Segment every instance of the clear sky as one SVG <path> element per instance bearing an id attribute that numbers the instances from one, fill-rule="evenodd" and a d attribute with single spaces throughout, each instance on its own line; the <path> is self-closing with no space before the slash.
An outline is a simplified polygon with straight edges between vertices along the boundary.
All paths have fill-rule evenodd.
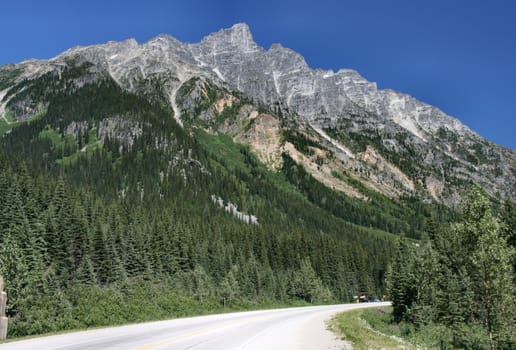
<path id="1" fill-rule="evenodd" d="M 134 37 L 141 43 L 161 33 L 167 33 L 182 41 L 196 42 L 209 33 L 238 22 L 248 22 L 256 42 L 267 49 L 275 41 L 302 54 L 311 67 L 330 69 L 349 68 L 358 70 L 368 80 L 377 82 L 380 88 L 391 88 L 408 94 L 438 107 L 460 120 L 486 138 L 516 150 L 516 1 L 510 0 L 291 0 L 284 1 L 278 0 L 185 0 L 181 1 L 149 0 L 141 1 L 77 0 L 11 0 L 0 1 L 0 65 L 17 62 L 29 58 L 50 58 L 72 46 L 94 44 L 112 40 L 121 40 Z"/>

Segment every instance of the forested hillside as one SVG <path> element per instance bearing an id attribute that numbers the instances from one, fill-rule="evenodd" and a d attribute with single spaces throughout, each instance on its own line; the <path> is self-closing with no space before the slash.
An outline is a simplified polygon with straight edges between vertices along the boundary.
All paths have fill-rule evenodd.
<path id="1" fill-rule="evenodd" d="M 0 270 L 5 279 L 9 297 L 10 337 L 65 329 L 167 317 L 217 310 L 225 307 L 249 307 L 271 303 L 349 301 L 358 293 L 380 296 L 384 291 L 383 279 L 393 246 L 392 235 L 347 222 L 343 211 L 337 215 L 317 205 L 295 187 L 313 182 L 308 174 L 302 174 L 293 185 L 283 171 L 274 174 L 265 168 L 245 146 L 235 144 L 228 138 L 187 132 L 176 125 L 165 107 L 119 89 L 107 80 L 72 92 L 56 93 L 40 115 L 15 127 L 0 139 L 0 241 Z M 213 202 L 213 195 L 238 206 L 239 211 L 257 216 L 258 224 L 247 223 L 230 214 Z"/>
<path id="2" fill-rule="evenodd" d="M 300 303 L 349 302 L 357 295 L 380 297 L 386 294 L 385 277 L 398 240 L 410 245 L 434 232 L 432 223 L 446 223 L 460 218 L 454 209 L 435 201 L 398 169 L 367 145 L 368 153 L 352 155 L 356 165 L 351 168 L 328 135 L 300 119 L 298 114 L 280 103 L 267 104 L 233 90 L 205 72 L 185 73 L 179 61 L 176 72 L 161 71 L 157 60 L 151 60 L 159 73 L 144 75 L 132 70 L 116 72 L 107 70 L 95 53 L 71 55 L 48 63 L 33 62 L 0 68 L 0 273 L 4 277 L 8 296 L 9 337 L 218 311 Z M 505 189 L 512 179 L 506 176 L 500 186 Z M 460 186 L 472 183 L 472 178 L 462 178 Z M 403 264 L 399 254 L 395 263 Z M 404 165 L 413 158 L 403 158 Z"/>

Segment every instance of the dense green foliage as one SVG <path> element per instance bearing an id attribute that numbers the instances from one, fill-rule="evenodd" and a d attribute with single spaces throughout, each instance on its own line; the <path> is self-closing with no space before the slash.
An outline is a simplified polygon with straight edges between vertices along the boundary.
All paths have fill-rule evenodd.
<path id="1" fill-rule="evenodd" d="M 463 207 L 463 221 L 444 229 L 435 229 L 429 233 L 430 239 L 417 245 L 400 242 L 387 277 L 389 293 L 393 303 L 393 316 L 396 322 L 407 322 L 417 329 L 428 329 L 432 324 L 441 329 L 443 347 L 452 346 L 471 349 L 513 349 L 516 345 L 515 333 L 516 319 L 515 297 L 516 293 L 515 276 L 511 261 L 514 256 L 514 245 L 507 240 L 515 234 L 513 230 L 508 234 L 500 220 L 493 214 L 488 199 L 476 186 L 466 200 Z M 507 222 L 506 227 L 514 228 L 514 223 Z M 514 213 L 505 217 L 513 217 Z"/>
<path id="2" fill-rule="evenodd" d="M 104 75 L 82 86 L 56 81 L 53 75 L 44 75 L 39 80 L 26 83 L 30 94 L 36 94 L 45 83 L 57 88 L 45 93 L 45 113 L 14 128 L 0 140 L 0 272 L 5 278 L 9 297 L 10 337 L 81 327 L 145 320 L 219 310 L 224 307 L 237 308 L 278 303 L 348 301 L 359 291 L 378 296 L 384 292 L 383 280 L 393 245 L 391 236 L 347 222 L 346 215 L 337 215 L 314 203 L 281 173 L 270 173 L 246 147 L 233 143 L 229 137 L 186 131 L 175 124 L 171 110 L 158 99 L 154 101 L 122 90 Z M 234 204 L 243 212 L 257 216 L 259 225 L 245 224 L 212 202 L 212 194 Z M 96 305 L 89 313 L 84 312 L 93 299 Z"/>
<path id="3" fill-rule="evenodd" d="M 227 135 L 215 135 L 202 131 L 200 127 L 215 128 L 220 124 L 237 116 L 239 103 L 215 114 L 212 103 L 225 92 L 199 79 L 188 80 L 178 92 L 177 101 L 181 106 L 185 129 L 177 126 L 161 81 L 154 76 L 139 82 L 133 93 L 121 89 L 110 77 L 88 64 L 72 61 L 58 73 L 52 72 L 22 83 L 8 91 L 13 97 L 7 107 L 14 123 L 0 126 L 0 272 L 4 276 L 9 297 L 10 337 L 68 329 L 140 321 L 228 309 L 237 309 L 280 304 L 349 301 L 358 293 L 376 297 L 385 293 L 385 273 L 395 245 L 395 234 L 417 239 L 427 231 L 432 220 L 448 221 L 454 214 L 440 206 L 423 204 L 416 198 L 404 198 L 394 201 L 361 187 L 359 182 L 351 184 L 368 196 L 369 202 L 352 199 L 323 186 L 285 154 L 282 171 L 275 173 L 268 170 L 247 147 L 237 144 Z M 317 145 L 303 134 L 290 130 L 282 136 L 306 154 Z M 213 198 L 235 205 L 241 213 L 257 216 L 258 225 L 246 223 L 220 207 Z M 2 71 L 0 83 L 8 87 L 13 81 L 12 75 Z M 402 309 L 402 318 L 413 309 Z M 477 257 L 488 260 L 487 251 Z M 253 102 L 239 97 L 240 104 Z"/>
<path id="4" fill-rule="evenodd" d="M 365 242 L 355 244 L 364 246 L 360 251 L 334 235 L 289 229 L 274 231 L 275 225 L 250 226 L 235 220 L 211 204 L 208 198 L 201 196 L 198 202 L 191 200 L 192 193 L 183 190 L 173 198 L 153 204 L 144 200 L 138 204 L 138 199 L 129 195 L 124 199 L 109 199 L 88 189 L 72 190 L 64 179 L 54 180 L 44 175 L 29 177 L 27 167 L 15 169 L 3 167 L 0 176 L 2 202 L 0 219 L 2 236 L 0 255 L 0 269 L 6 280 L 9 296 L 10 335 L 30 334 L 85 325 L 104 324 L 80 318 L 100 319 L 100 314 L 77 315 L 75 308 L 91 299 L 85 294 L 75 292 L 86 288 L 108 304 L 112 294 L 123 293 L 140 280 L 153 290 L 158 282 L 173 286 L 173 294 L 201 301 L 209 300 L 219 306 L 245 302 L 262 303 L 274 300 L 285 302 L 293 300 L 319 301 L 348 300 L 357 288 L 368 288 L 373 293 L 379 286 L 375 276 L 381 274 L 382 263 L 368 264 Z M 381 258 L 386 259 L 385 243 L 374 243 Z M 149 318 L 164 317 L 163 313 L 154 314 L 151 308 Z M 120 322 L 130 319 L 113 316 Z M 203 305 L 198 310 L 207 310 Z"/>

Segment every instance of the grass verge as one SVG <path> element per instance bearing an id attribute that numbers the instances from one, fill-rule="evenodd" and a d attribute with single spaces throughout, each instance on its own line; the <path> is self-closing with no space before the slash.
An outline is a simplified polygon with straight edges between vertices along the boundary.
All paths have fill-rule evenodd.
<path id="1" fill-rule="evenodd" d="M 342 313 L 338 315 L 330 321 L 330 327 L 336 333 L 345 341 L 351 343 L 353 350 L 361 350 L 382 349 L 389 350 L 393 349 L 402 350 L 407 350 L 416 349 L 416 347 L 393 334 L 397 331 L 390 323 L 390 306 L 385 308 L 365 309 L 354 310 Z"/>

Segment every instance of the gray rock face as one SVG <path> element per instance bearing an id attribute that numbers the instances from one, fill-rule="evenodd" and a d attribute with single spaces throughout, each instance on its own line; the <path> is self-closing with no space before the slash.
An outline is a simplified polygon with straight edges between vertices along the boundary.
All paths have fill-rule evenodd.
<path id="1" fill-rule="evenodd" d="M 134 89 L 137 81 L 156 75 L 162 75 L 178 82 L 183 82 L 193 76 L 204 76 L 223 83 L 264 103 L 280 102 L 308 121 L 324 125 L 338 119 L 340 115 L 366 113 L 380 120 L 391 120 L 423 140 L 441 127 L 462 133 L 476 135 L 458 120 L 448 116 L 436 108 L 423 103 L 409 96 L 390 90 L 378 90 L 375 84 L 366 80 L 353 70 L 343 69 L 336 72 L 310 69 L 301 55 L 278 44 L 273 44 L 268 51 L 255 44 L 247 24 L 237 24 L 232 27 L 209 35 L 199 43 L 191 44 L 183 43 L 167 35 L 161 35 L 141 45 L 133 39 L 86 47 L 75 47 L 46 62 L 33 60 L 24 62 L 19 65 L 26 72 L 21 78 L 33 77 L 49 71 L 71 57 L 79 57 L 85 61 L 92 62 L 106 70 L 115 80 L 128 89 Z"/>
<path id="2" fill-rule="evenodd" d="M 278 44 L 274 44 L 267 51 L 257 46 L 253 41 L 248 27 L 244 24 L 237 24 L 231 28 L 209 35 L 197 44 L 189 45 L 195 61 L 204 63 L 232 87 L 265 103 L 281 102 L 307 120 L 316 122 L 321 120 L 337 118 L 341 115 L 364 112 L 382 119 L 391 120 L 424 140 L 426 134 L 432 134 L 440 127 L 463 133 L 474 133 L 457 120 L 446 115 L 441 111 L 409 96 L 390 90 L 378 90 L 375 84 L 366 80 L 353 70 L 343 69 L 336 72 L 310 69 L 301 55 Z"/>
<path id="3" fill-rule="evenodd" d="M 516 198 L 514 169 L 516 162 L 515 152 L 495 145 L 485 140 L 458 120 L 447 115 L 437 108 L 424 103 L 408 95 L 391 90 L 379 90 L 375 83 L 369 82 L 354 70 L 342 69 L 336 72 L 310 68 L 300 54 L 275 43 L 267 50 L 256 45 L 247 24 L 238 24 L 209 35 L 197 43 L 183 43 L 167 35 L 161 35 L 140 45 L 133 39 L 86 47 L 75 47 L 48 61 L 33 60 L 0 69 L 0 110 L 9 110 L 10 86 L 62 68 L 70 59 L 94 63 L 92 70 L 110 75 L 122 88 L 137 92 L 142 86 L 141 82 L 157 78 L 164 87 L 177 120 L 181 123 L 181 111 L 177 104 L 176 95 L 181 86 L 193 77 L 198 77 L 229 90 L 236 90 L 266 105 L 277 103 L 298 115 L 304 125 L 310 125 L 314 130 L 337 129 L 349 134 L 358 134 L 370 139 L 379 138 L 373 146 L 398 157 L 407 158 L 421 169 L 420 178 L 411 177 L 423 187 L 430 185 L 441 190 L 434 198 L 446 199 L 456 197 L 454 193 L 442 194 L 446 182 L 444 178 L 450 176 L 479 183 L 492 194 L 499 192 Z M 24 104 L 24 118 L 28 115 L 28 104 Z M 337 155 L 343 152 L 335 147 Z"/>
<path id="4" fill-rule="evenodd" d="M 19 65 L 26 72 L 21 78 L 42 74 L 61 64 L 69 57 L 79 57 L 83 60 L 93 62 L 107 71 L 123 87 L 134 90 L 138 81 L 159 75 L 169 82 L 171 96 L 179 85 L 193 76 L 202 76 L 226 85 L 266 104 L 278 101 L 306 120 L 320 126 L 336 125 L 340 116 L 367 114 L 368 118 L 374 117 L 380 122 L 390 120 L 423 140 L 432 135 L 441 127 L 473 137 L 479 137 L 458 120 L 448 116 L 438 109 L 421 102 L 407 95 L 390 90 L 378 90 L 375 84 L 366 80 L 353 70 L 343 69 L 336 72 L 310 69 L 301 55 L 278 44 L 273 44 L 269 50 L 264 50 L 255 43 L 246 24 L 237 24 L 232 27 L 209 35 L 200 42 L 193 44 L 183 43 L 169 36 L 161 35 L 140 46 L 133 38 L 122 42 L 110 42 L 101 45 L 73 48 L 47 62 L 27 61 Z"/>

